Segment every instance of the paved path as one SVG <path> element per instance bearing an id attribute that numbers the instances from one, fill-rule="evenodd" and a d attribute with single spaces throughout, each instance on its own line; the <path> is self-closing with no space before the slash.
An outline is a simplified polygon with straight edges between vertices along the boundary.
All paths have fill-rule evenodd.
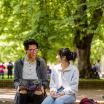
<path id="1" fill-rule="evenodd" d="M 98 101 L 99 99 L 99 101 L 103 101 L 104 103 L 104 99 L 102 97 L 104 94 L 104 88 L 103 90 L 99 89 L 100 90 L 96 89 L 79 89 L 77 96 L 77 101 L 79 101 L 84 97 L 86 97 L 94 99 Z M 10 100 L 13 100 L 14 98 L 15 93 L 15 89 L 0 89 L 0 100 L 8 100 L 6 101 Z"/>

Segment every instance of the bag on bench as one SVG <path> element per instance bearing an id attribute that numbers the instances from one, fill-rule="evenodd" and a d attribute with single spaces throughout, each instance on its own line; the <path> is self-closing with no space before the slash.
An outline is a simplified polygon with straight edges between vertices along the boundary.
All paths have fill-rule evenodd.
<path id="1" fill-rule="evenodd" d="M 97 102 L 92 99 L 87 98 L 83 98 L 83 100 L 82 98 L 79 104 L 97 104 Z"/>

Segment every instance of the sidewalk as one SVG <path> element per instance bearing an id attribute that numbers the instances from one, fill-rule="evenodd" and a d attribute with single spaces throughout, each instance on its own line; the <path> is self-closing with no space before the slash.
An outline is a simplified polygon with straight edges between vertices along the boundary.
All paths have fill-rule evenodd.
<path id="1" fill-rule="evenodd" d="M 104 89 L 98 89 L 100 90 L 96 89 L 79 89 L 77 96 L 77 101 L 80 101 L 83 97 L 87 97 L 95 100 L 98 101 L 104 102 L 104 98 L 103 100 L 102 97 L 104 94 Z M 9 101 L 14 99 L 15 91 L 15 89 L 0 89 L 0 100 L 5 101 Z M 104 104 L 104 103 L 103 102 L 103 104 Z"/>

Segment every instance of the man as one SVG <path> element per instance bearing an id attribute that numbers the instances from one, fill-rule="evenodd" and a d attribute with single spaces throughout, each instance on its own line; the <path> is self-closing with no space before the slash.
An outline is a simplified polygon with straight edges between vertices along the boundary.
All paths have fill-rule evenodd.
<path id="1" fill-rule="evenodd" d="M 23 44 L 24 44 L 25 53 L 26 53 L 25 57 L 22 59 L 20 59 L 15 62 L 14 69 L 14 85 L 16 89 L 17 92 L 15 97 L 16 103 L 17 104 L 28 104 L 31 100 L 32 104 L 39 104 L 41 103 L 43 98 L 42 99 L 44 92 L 45 94 L 45 92 L 44 88 L 45 89 L 48 83 L 47 78 L 47 73 L 45 61 L 41 58 L 39 58 L 37 57 L 38 47 L 38 43 L 33 39 L 27 39 L 29 40 L 25 40 Z M 29 98 L 29 102 L 28 100 Z"/>
<path id="2" fill-rule="evenodd" d="M 101 73 L 100 64 L 100 60 L 97 60 L 96 64 L 95 64 L 97 75 L 98 79 L 99 78 L 101 77 Z"/>
<path id="3" fill-rule="evenodd" d="M 12 80 L 13 68 L 13 64 L 10 60 L 7 66 L 7 68 L 8 72 L 7 70 L 8 79 L 11 78 Z"/>

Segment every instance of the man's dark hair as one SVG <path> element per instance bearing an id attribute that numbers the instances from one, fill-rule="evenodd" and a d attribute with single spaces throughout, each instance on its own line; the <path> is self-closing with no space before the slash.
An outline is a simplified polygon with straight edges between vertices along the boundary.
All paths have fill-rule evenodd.
<path id="1" fill-rule="evenodd" d="M 28 50 L 30 44 L 31 45 L 36 45 L 38 49 L 38 43 L 33 39 L 28 39 L 24 41 L 23 44 L 26 50 Z"/>

